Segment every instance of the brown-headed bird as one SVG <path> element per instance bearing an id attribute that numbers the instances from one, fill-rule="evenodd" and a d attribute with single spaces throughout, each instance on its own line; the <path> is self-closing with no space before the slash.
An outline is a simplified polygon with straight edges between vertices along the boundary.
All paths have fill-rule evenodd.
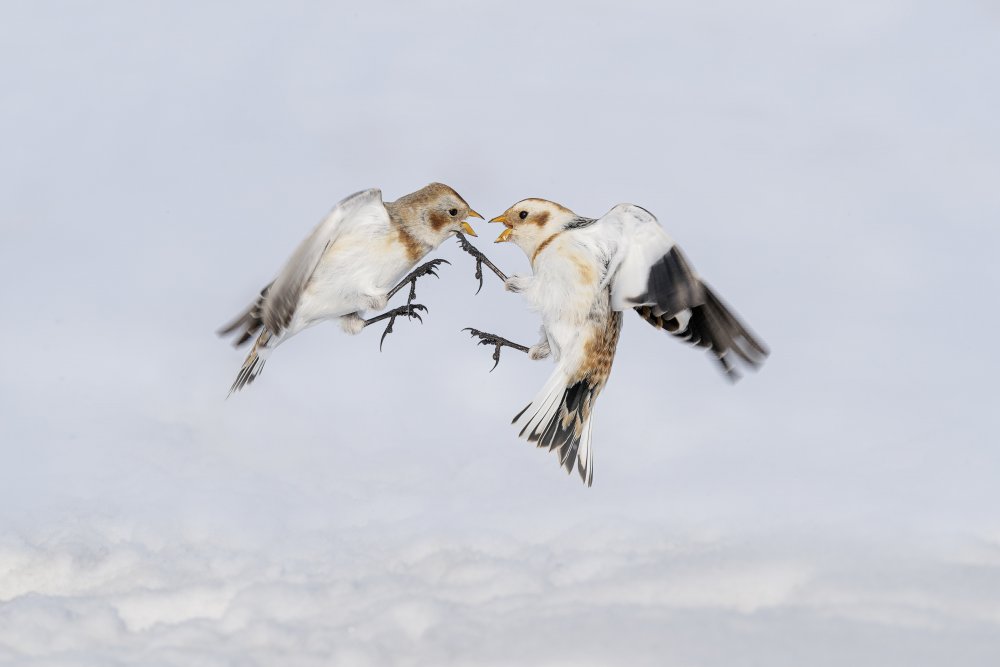
<path id="1" fill-rule="evenodd" d="M 433 260 L 407 274 L 418 261 L 452 235 L 476 234 L 465 220 L 470 216 L 481 218 L 457 192 L 447 185 L 433 183 L 391 202 L 383 202 L 380 189 L 370 189 L 351 195 L 337 204 L 295 251 L 274 280 L 263 289 L 254 303 L 220 331 L 220 335 L 237 335 L 234 346 L 238 347 L 257 337 L 229 393 L 242 389 L 259 375 L 270 351 L 304 329 L 325 320 L 338 319 L 345 333 L 357 334 L 367 325 L 389 318 L 388 333 L 396 316 L 419 317 L 416 310 L 426 310 L 422 305 L 414 303 L 416 279 L 423 275 L 434 275 L 435 266 L 446 260 Z M 383 310 L 389 298 L 409 282 L 410 292 L 407 304 L 370 319 L 364 319 L 365 310 Z"/>
<path id="2" fill-rule="evenodd" d="M 680 249 L 648 210 L 629 204 L 617 205 L 600 219 L 585 218 L 554 202 L 532 198 L 518 202 L 491 222 L 502 222 L 506 227 L 495 242 L 512 241 L 526 253 L 533 270 L 533 276 L 512 276 L 504 281 L 507 290 L 521 293 L 542 318 L 541 340 L 530 348 L 472 329 L 482 344 L 496 344 L 494 359 L 498 361 L 501 345 L 526 351 L 533 360 L 553 356 L 557 367 L 531 403 L 515 416 L 513 423 L 520 427 L 520 436 L 558 453 L 560 462 L 569 472 L 575 467 L 588 487 L 593 479 L 592 419 L 595 400 L 608 380 L 622 324 L 623 311 L 632 308 L 647 322 L 695 345 L 707 348 L 730 379 L 738 378 L 734 359 L 756 368 L 769 352 L 693 269 Z"/>

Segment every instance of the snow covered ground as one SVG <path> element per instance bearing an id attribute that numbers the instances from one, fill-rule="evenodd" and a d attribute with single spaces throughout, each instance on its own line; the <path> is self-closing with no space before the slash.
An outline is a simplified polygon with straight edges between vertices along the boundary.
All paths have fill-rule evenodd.
<path id="1" fill-rule="evenodd" d="M 990 334 L 997 330 L 1000 146 L 997 122 L 1000 15 L 987 2 L 916 3 L 885 1 L 866 3 L 435 3 L 304 4 L 282 9 L 264 4 L 27 3 L 6 7 L 0 30 L 0 560 L 0 665 L 320 665 L 993 666 L 1000 651 L 1000 426 Z M 594 488 L 560 472 L 553 457 L 517 440 L 508 423 L 551 370 L 510 352 L 491 375 L 489 354 L 459 331 L 469 325 L 531 342 L 536 319 L 491 279 L 476 297 L 471 262 L 449 243 L 438 253 L 453 263 L 417 289 L 430 311 L 423 324 L 400 322 L 379 354 L 376 331 L 350 339 L 330 325 L 309 330 L 275 352 L 259 382 L 239 396 L 224 397 L 242 358 L 211 333 L 256 294 L 307 230 L 342 195 L 376 185 L 392 198 L 436 179 L 451 184 L 488 218 L 524 196 L 545 196 L 593 216 L 626 199 L 654 210 L 713 286 L 742 313 L 774 350 L 764 370 L 730 387 L 705 357 L 628 318 L 611 379 L 596 408 Z M 479 243 L 508 272 L 528 269 L 518 249 L 493 245 L 486 225 Z"/>
<path id="2" fill-rule="evenodd" d="M 576 525 L 561 533 L 529 540 L 502 534 L 479 538 L 412 534 L 404 527 L 289 536 L 265 546 L 203 533 L 175 536 L 107 521 L 92 521 L 85 527 L 66 525 L 32 541 L 19 535 L 6 537 L 0 552 L 4 606 L 0 607 L 0 658 L 11 664 L 294 665 L 385 665 L 618 664 L 623 660 L 640 665 L 815 664 L 987 665 L 997 656 L 1000 544 L 938 547 L 897 539 L 891 549 L 814 535 L 797 542 L 772 534 L 737 538 L 676 532 L 639 524 Z"/>

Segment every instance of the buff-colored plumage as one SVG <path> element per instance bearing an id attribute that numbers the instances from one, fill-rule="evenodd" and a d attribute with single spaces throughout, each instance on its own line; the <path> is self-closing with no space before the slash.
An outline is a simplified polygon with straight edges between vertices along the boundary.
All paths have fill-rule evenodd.
<path id="1" fill-rule="evenodd" d="M 630 204 L 621 204 L 599 219 L 585 218 L 556 203 L 541 199 L 522 200 L 491 221 L 506 225 L 497 241 L 512 241 L 521 248 L 532 264 L 532 276 L 513 276 L 506 281 L 507 290 L 522 293 L 530 305 L 542 318 L 542 339 L 528 350 L 532 359 L 553 355 L 557 368 L 530 404 L 513 419 L 523 437 L 560 454 L 560 463 L 568 470 L 576 468 L 587 486 L 593 481 L 593 449 L 591 441 L 594 402 L 607 382 L 616 351 L 624 311 L 632 307 L 647 321 L 689 342 L 709 349 L 730 377 L 735 377 L 734 356 L 754 368 L 767 354 L 766 348 L 757 340 L 691 268 L 678 247 L 648 211 Z"/>
<path id="2" fill-rule="evenodd" d="M 325 320 L 337 319 L 346 333 L 357 334 L 365 327 L 365 311 L 383 309 L 386 305 L 388 292 L 428 253 L 455 233 L 472 230 L 465 221 L 469 215 L 479 217 L 458 193 L 447 185 L 434 183 L 392 202 L 383 202 L 380 189 L 371 189 L 354 194 L 337 204 L 295 251 L 273 281 L 264 288 L 254 303 L 220 331 L 221 335 L 236 335 L 236 347 L 257 338 L 230 391 L 236 391 L 251 383 L 259 374 L 270 351 L 302 330 Z"/>

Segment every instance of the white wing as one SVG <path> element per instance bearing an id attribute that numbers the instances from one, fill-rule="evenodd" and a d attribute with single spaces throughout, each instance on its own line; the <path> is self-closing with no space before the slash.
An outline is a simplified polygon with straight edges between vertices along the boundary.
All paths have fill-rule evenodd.
<path id="1" fill-rule="evenodd" d="M 734 353 L 751 368 L 759 365 L 768 354 L 768 350 L 695 272 L 680 249 L 651 213 L 638 206 L 624 204 L 614 207 L 601 221 L 620 228 L 621 242 L 612 264 L 612 307 L 617 311 L 632 307 L 651 324 L 695 345 L 708 348 L 731 379 L 738 377 L 730 353 Z"/>
<path id="2" fill-rule="evenodd" d="M 680 253 L 675 243 L 651 213 L 640 207 L 628 204 L 614 207 L 601 221 L 602 225 L 605 220 L 621 230 L 621 242 L 616 255 L 618 266 L 612 280 L 612 307 L 617 310 L 646 305 L 654 307 L 659 315 L 674 314 L 703 301 L 698 279 Z M 652 270 L 659 265 L 664 265 L 666 271 Z M 672 260 L 666 264 L 668 256 Z"/>
<path id="3" fill-rule="evenodd" d="M 389 218 L 379 189 L 370 189 L 353 194 L 339 202 L 296 249 L 272 283 L 264 288 L 256 302 L 220 331 L 220 335 L 226 335 L 241 329 L 240 338 L 235 342 L 238 347 L 258 332 L 262 325 L 273 335 L 278 336 L 291 321 L 303 291 L 327 248 L 341 233 L 358 225 L 373 224 L 389 226 Z"/>
<path id="4" fill-rule="evenodd" d="M 298 247 L 271 285 L 263 306 L 263 321 L 268 330 L 276 334 L 283 330 L 290 322 L 302 293 L 326 249 L 344 229 L 357 223 L 370 221 L 372 217 L 385 220 L 388 225 L 388 214 L 384 206 L 380 189 L 370 189 L 349 196 L 336 205 L 326 217 Z"/>

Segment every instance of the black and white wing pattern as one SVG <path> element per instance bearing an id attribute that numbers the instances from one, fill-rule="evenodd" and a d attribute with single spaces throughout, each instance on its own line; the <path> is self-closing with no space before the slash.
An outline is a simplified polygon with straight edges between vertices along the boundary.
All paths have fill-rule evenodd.
<path id="1" fill-rule="evenodd" d="M 617 268 L 612 281 L 612 307 L 616 310 L 634 309 L 646 321 L 691 344 L 708 349 L 731 380 L 740 377 L 732 358 L 737 357 L 750 368 L 758 367 L 769 353 L 768 349 L 739 319 L 736 315 L 695 272 L 678 246 L 651 213 L 638 206 L 624 204 L 616 207 L 605 216 L 610 224 L 620 225 L 622 240 L 616 259 Z"/>
<path id="2" fill-rule="evenodd" d="M 273 336 L 278 336 L 289 326 L 303 292 L 325 252 L 343 230 L 356 224 L 375 222 L 389 224 L 388 214 L 383 204 L 381 190 L 369 189 L 354 194 L 340 201 L 308 236 L 299 245 L 274 280 L 262 290 L 258 298 L 250 307 L 217 332 L 223 336 L 240 332 L 234 344 L 238 347 L 253 338 L 263 327 Z"/>

